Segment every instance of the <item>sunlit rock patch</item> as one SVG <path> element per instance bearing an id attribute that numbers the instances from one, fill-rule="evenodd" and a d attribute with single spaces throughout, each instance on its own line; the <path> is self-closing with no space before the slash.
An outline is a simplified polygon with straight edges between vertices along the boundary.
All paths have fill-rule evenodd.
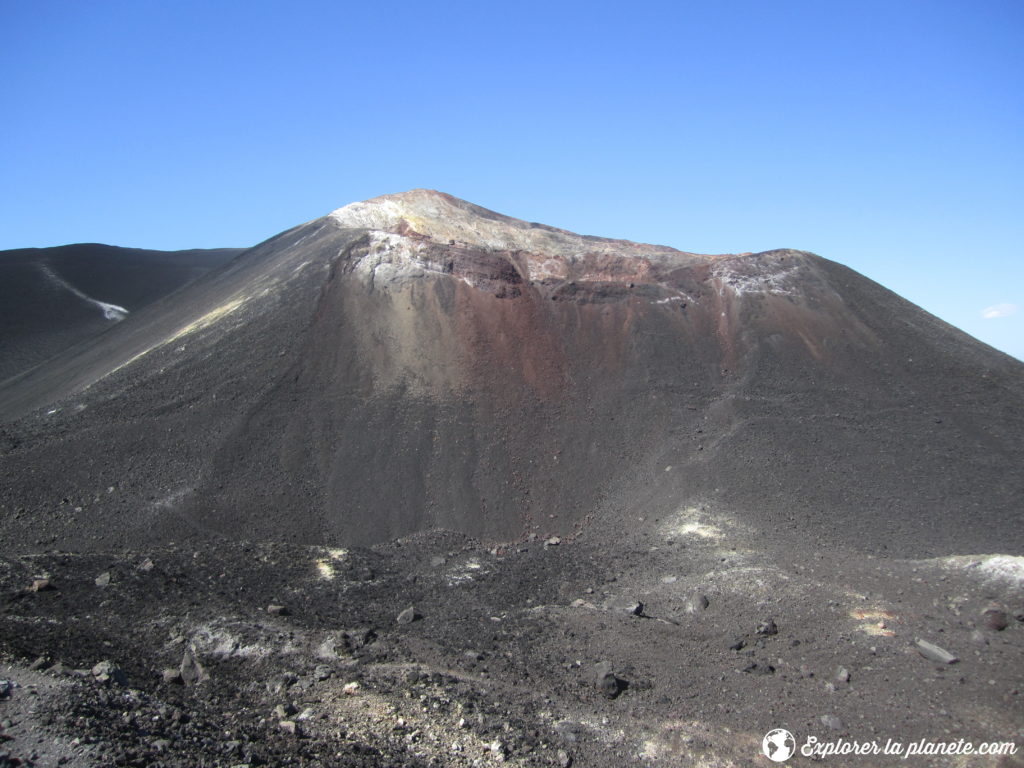
<path id="1" fill-rule="evenodd" d="M 318 575 L 321 579 L 330 581 L 336 577 L 336 564 L 344 559 L 348 553 L 347 549 L 337 548 L 329 548 L 324 550 L 324 556 L 317 558 L 314 562 Z"/>

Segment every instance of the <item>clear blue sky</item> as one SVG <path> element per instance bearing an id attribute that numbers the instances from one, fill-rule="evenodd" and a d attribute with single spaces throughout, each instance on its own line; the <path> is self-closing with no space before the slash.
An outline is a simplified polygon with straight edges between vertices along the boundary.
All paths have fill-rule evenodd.
<path id="1" fill-rule="evenodd" d="M 416 187 L 434 187 L 508 214 L 586 233 L 662 243 L 698 252 L 755 251 L 784 246 L 810 250 L 854 268 L 993 345 L 1024 359 L 1024 3 L 991 1 L 622 2 L 203 2 L 0 0 L 0 249 L 88 241 L 154 248 L 246 246 L 349 202 Z"/>

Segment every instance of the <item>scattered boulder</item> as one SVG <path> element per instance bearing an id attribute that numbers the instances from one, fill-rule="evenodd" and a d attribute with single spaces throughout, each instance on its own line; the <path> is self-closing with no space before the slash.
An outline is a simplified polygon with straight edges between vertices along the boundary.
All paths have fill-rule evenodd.
<path id="1" fill-rule="evenodd" d="M 762 636 L 774 636 L 779 632 L 776 624 L 772 618 L 770 618 L 758 625 L 755 633 Z"/>
<path id="2" fill-rule="evenodd" d="M 347 682 L 343 687 L 343 693 L 349 695 L 355 695 L 361 688 L 361 684 L 357 681 Z"/>
<path id="3" fill-rule="evenodd" d="M 113 683 L 123 686 L 127 685 L 127 676 L 122 670 L 110 661 L 105 660 L 98 663 L 92 668 L 91 673 L 94 679 L 101 684 Z"/>
<path id="4" fill-rule="evenodd" d="M 573 763 L 573 758 L 565 749 L 559 749 L 556 754 L 557 762 L 559 768 L 570 768 Z"/>
<path id="5" fill-rule="evenodd" d="M 835 675 L 835 681 L 839 683 L 848 683 L 850 679 L 850 673 L 845 667 L 841 666 L 836 669 Z"/>
<path id="6" fill-rule="evenodd" d="M 165 668 L 161 674 L 163 682 L 174 684 L 182 684 L 184 681 L 182 677 L 180 669 L 176 668 Z"/>
<path id="7" fill-rule="evenodd" d="M 544 545 L 546 547 L 550 547 L 559 546 L 561 543 L 561 538 L 558 536 L 552 536 L 545 540 Z"/>
<path id="8" fill-rule="evenodd" d="M 435 568 L 443 566 L 447 563 L 447 557 L 436 555 L 430 558 L 430 563 L 431 567 Z"/>
<path id="9" fill-rule="evenodd" d="M 300 725 L 296 721 L 290 720 L 283 720 L 278 724 L 282 730 L 287 733 L 294 736 L 301 737 L 302 734 Z"/>
<path id="10" fill-rule="evenodd" d="M 280 720 L 285 720 L 296 713 L 297 710 L 294 705 L 290 703 L 276 705 L 272 711 L 272 714 Z"/>
<path id="11" fill-rule="evenodd" d="M 702 612 L 708 608 L 710 604 L 709 599 L 703 594 L 699 593 L 695 593 L 688 598 L 685 605 L 686 613 L 695 614 Z"/>
<path id="12" fill-rule="evenodd" d="M 271 615 L 282 616 L 287 616 L 291 614 L 287 607 L 282 605 L 272 604 L 267 607 L 266 612 Z"/>
<path id="13" fill-rule="evenodd" d="M 186 651 L 179 668 L 180 675 L 184 684 L 189 686 L 196 685 L 209 680 L 209 675 L 191 651 Z"/>
<path id="14" fill-rule="evenodd" d="M 603 695 L 607 698 L 612 699 L 616 698 L 621 693 L 622 687 L 622 682 L 613 674 L 608 674 L 601 678 L 598 688 Z"/>
<path id="15" fill-rule="evenodd" d="M 111 581 L 111 576 L 110 572 L 104 572 L 95 578 L 95 585 L 100 588 L 104 588 L 110 585 Z"/>
<path id="16" fill-rule="evenodd" d="M 633 616 L 642 616 L 644 611 L 644 603 L 632 596 L 620 596 L 611 599 L 607 605 L 613 611 Z"/>
<path id="17" fill-rule="evenodd" d="M 154 567 L 154 562 L 148 557 L 142 561 L 137 568 L 138 571 L 145 572 L 151 571 Z"/>
<path id="18" fill-rule="evenodd" d="M 985 627 L 993 631 L 1002 631 L 1006 629 L 1009 624 L 1009 618 L 1006 612 L 997 608 L 991 608 L 984 611 L 982 615 L 982 622 Z"/>
<path id="19" fill-rule="evenodd" d="M 328 665 L 317 665 L 314 670 L 313 673 L 314 678 L 318 681 L 323 681 L 328 679 L 333 675 L 333 671 Z"/>
<path id="20" fill-rule="evenodd" d="M 409 606 L 397 615 L 396 622 L 401 625 L 407 625 L 413 623 L 413 622 L 422 618 L 414 606 Z"/>
<path id="21" fill-rule="evenodd" d="M 362 629 L 349 630 L 342 632 L 342 647 L 344 651 L 349 652 L 357 651 L 369 645 L 375 641 L 377 637 L 376 631 L 372 628 L 360 628 Z"/>
<path id="22" fill-rule="evenodd" d="M 34 579 L 29 589 L 33 592 L 39 592 L 55 590 L 56 588 L 49 578 Z"/>
<path id="23" fill-rule="evenodd" d="M 291 673 L 282 673 L 271 679 L 266 685 L 268 693 L 274 695 L 278 695 L 286 691 L 298 681 L 297 676 Z"/>
<path id="24" fill-rule="evenodd" d="M 915 646 L 920 655 L 929 660 L 941 664 L 951 664 L 959 661 L 958 657 L 938 646 L 923 640 L 919 639 L 915 641 Z"/>
<path id="25" fill-rule="evenodd" d="M 616 698 L 625 687 L 624 682 L 614 674 L 612 666 L 610 662 L 605 661 L 594 664 L 593 671 L 593 681 L 598 691 L 607 698 L 612 699 Z"/>

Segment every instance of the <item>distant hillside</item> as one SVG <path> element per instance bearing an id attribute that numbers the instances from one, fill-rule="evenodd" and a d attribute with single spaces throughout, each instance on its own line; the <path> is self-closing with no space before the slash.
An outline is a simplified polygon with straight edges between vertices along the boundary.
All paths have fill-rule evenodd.
<path id="1" fill-rule="evenodd" d="M 130 313 L 176 290 L 241 253 L 243 249 L 165 251 L 125 248 L 100 244 L 75 244 L 48 248 L 35 248 L 0 251 L 0 380 L 10 378 L 83 341 L 103 332 Z"/>

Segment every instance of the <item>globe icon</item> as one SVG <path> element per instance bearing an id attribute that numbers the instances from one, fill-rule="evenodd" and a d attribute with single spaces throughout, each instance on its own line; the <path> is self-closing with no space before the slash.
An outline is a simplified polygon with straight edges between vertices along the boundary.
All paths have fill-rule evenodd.
<path id="1" fill-rule="evenodd" d="M 783 762 L 789 759 L 793 755 L 796 750 L 796 744 L 795 739 L 791 733 L 787 730 L 781 728 L 772 730 L 765 735 L 762 741 L 762 750 L 765 756 L 774 762 Z"/>

